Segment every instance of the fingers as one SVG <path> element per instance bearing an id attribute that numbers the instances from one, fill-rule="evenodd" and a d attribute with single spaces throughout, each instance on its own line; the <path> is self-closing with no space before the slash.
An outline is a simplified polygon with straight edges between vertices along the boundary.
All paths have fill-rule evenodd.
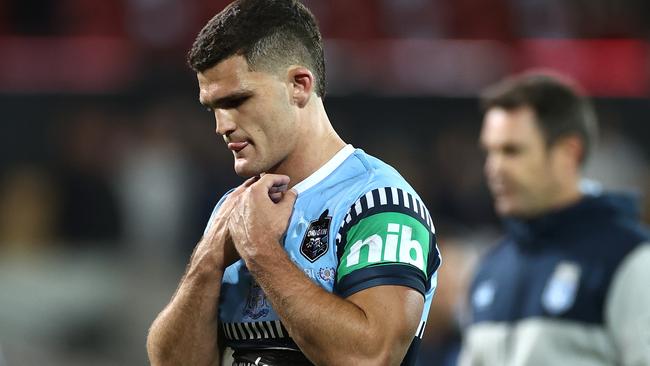
<path id="1" fill-rule="evenodd" d="M 273 193 L 269 192 L 269 197 L 273 203 L 278 203 L 282 198 L 283 193 L 281 192 L 277 192 Z"/>
<path id="2" fill-rule="evenodd" d="M 260 179 L 260 176 L 254 176 L 250 178 L 249 178 L 245 181 L 232 192 L 231 194 L 239 194 L 256 182 Z"/>
<path id="3" fill-rule="evenodd" d="M 247 179 L 243 184 L 246 188 L 247 187 L 251 185 L 260 179 L 260 176 L 258 175 L 252 177 Z"/>
<path id="4" fill-rule="evenodd" d="M 279 187 L 288 185 L 290 181 L 289 177 L 285 175 L 273 174 L 265 174 L 254 184 L 264 186 L 268 191 L 272 187 Z"/>
<path id="5" fill-rule="evenodd" d="M 264 196 L 268 196 L 273 203 L 277 203 L 281 201 L 284 194 L 288 190 L 289 177 L 284 175 L 270 174 L 264 174 L 258 181 L 251 185 L 250 189 L 252 194 L 261 199 Z"/>
<path id="6" fill-rule="evenodd" d="M 229 201 L 229 206 L 231 210 L 236 204 L 237 206 L 241 194 L 248 190 L 252 192 L 253 194 L 261 196 L 268 196 L 271 201 L 276 204 L 284 200 L 283 198 L 288 191 L 288 185 L 290 180 L 289 176 L 276 174 L 265 174 L 261 176 L 255 176 L 248 179 L 238 187 L 230 194 Z M 296 200 L 297 193 L 291 190 L 292 194 L 290 198 L 291 205 Z"/>
<path id="7" fill-rule="evenodd" d="M 284 193 L 281 198 L 277 203 L 278 203 L 283 206 L 286 206 L 293 207 L 298 195 L 296 191 L 292 189 L 285 192 Z"/>
<path id="8" fill-rule="evenodd" d="M 288 189 L 288 185 L 284 184 L 286 185 L 273 186 L 269 188 L 269 192 L 270 194 L 273 193 L 283 192 L 287 190 Z"/>
<path id="9" fill-rule="evenodd" d="M 261 177 L 258 176 L 253 176 L 245 181 L 239 186 L 229 194 L 227 199 L 223 206 L 228 208 L 223 210 L 230 210 L 236 204 L 239 199 L 239 196 L 244 192 Z"/>
<path id="10" fill-rule="evenodd" d="M 285 184 L 284 185 L 274 186 L 270 187 L 268 191 L 269 196 L 271 200 L 275 203 L 277 203 L 282 199 L 283 193 L 287 191 L 289 185 Z"/>

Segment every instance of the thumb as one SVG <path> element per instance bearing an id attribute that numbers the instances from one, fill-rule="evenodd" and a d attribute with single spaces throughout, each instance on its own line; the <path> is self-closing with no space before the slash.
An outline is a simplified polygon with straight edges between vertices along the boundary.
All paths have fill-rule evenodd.
<path id="1" fill-rule="evenodd" d="M 298 194 L 294 189 L 290 189 L 290 190 L 285 191 L 281 199 L 277 204 L 278 205 L 282 208 L 287 208 L 291 209 L 294 205 L 297 198 Z"/>

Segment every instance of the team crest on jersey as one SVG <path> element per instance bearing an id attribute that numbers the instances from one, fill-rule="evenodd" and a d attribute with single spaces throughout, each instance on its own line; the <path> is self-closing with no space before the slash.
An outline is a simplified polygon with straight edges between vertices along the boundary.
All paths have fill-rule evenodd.
<path id="1" fill-rule="evenodd" d="M 495 296 L 496 290 L 496 286 L 494 280 L 485 280 L 478 285 L 474 291 L 472 295 L 472 303 L 474 307 L 477 311 L 481 311 L 487 309 L 493 303 Z"/>
<path id="2" fill-rule="evenodd" d="M 252 319 L 258 319 L 267 315 L 268 315 L 270 306 L 267 299 L 265 294 L 260 286 L 253 280 L 251 283 L 247 300 L 243 310 L 243 315 Z"/>
<path id="3" fill-rule="evenodd" d="M 336 274 L 335 269 L 332 267 L 323 267 L 325 268 L 320 268 L 319 273 L 319 277 L 324 281 L 329 282 L 333 282 L 334 278 Z"/>
<path id="4" fill-rule="evenodd" d="M 578 264 L 571 262 L 560 262 L 556 267 L 544 290 L 542 297 L 542 304 L 547 311 L 551 314 L 560 314 L 566 311 L 573 305 L 579 286 L 579 282 L 581 270 Z"/>
<path id="5" fill-rule="evenodd" d="M 311 262 L 314 262 L 326 253 L 328 249 L 329 231 L 331 220 L 331 216 L 328 215 L 329 210 L 325 210 L 321 215 L 319 219 L 311 222 L 306 232 L 300 247 L 301 254 Z"/>

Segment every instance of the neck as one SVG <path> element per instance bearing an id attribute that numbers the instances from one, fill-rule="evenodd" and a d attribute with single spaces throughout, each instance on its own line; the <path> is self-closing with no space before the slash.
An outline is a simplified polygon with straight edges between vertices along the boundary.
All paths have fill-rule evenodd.
<path id="1" fill-rule="evenodd" d="M 308 177 L 321 167 L 346 145 L 344 141 L 340 138 L 332 126 L 320 98 L 318 98 L 300 112 L 304 117 L 299 120 L 299 126 L 301 126 L 301 131 L 298 139 L 295 143 L 295 148 L 290 155 L 270 172 L 278 174 L 288 175 L 290 178 L 289 189 Z"/>
<path id="2" fill-rule="evenodd" d="M 545 213 L 557 211 L 573 205 L 581 199 L 583 195 L 580 189 L 578 180 L 571 180 L 557 192 L 554 199 L 550 202 L 546 208 Z"/>

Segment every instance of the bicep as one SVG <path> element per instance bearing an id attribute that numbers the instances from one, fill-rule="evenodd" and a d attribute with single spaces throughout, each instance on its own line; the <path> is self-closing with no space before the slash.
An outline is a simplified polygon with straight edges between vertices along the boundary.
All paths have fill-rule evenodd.
<path id="1" fill-rule="evenodd" d="M 415 334 L 421 318 L 424 304 L 424 298 L 421 293 L 409 287 L 396 285 L 385 285 L 368 288 L 351 295 L 346 299 L 359 307 L 365 314 L 372 336 L 378 338 L 375 340 L 388 347 L 394 347 L 391 351 L 405 353 Z"/>

